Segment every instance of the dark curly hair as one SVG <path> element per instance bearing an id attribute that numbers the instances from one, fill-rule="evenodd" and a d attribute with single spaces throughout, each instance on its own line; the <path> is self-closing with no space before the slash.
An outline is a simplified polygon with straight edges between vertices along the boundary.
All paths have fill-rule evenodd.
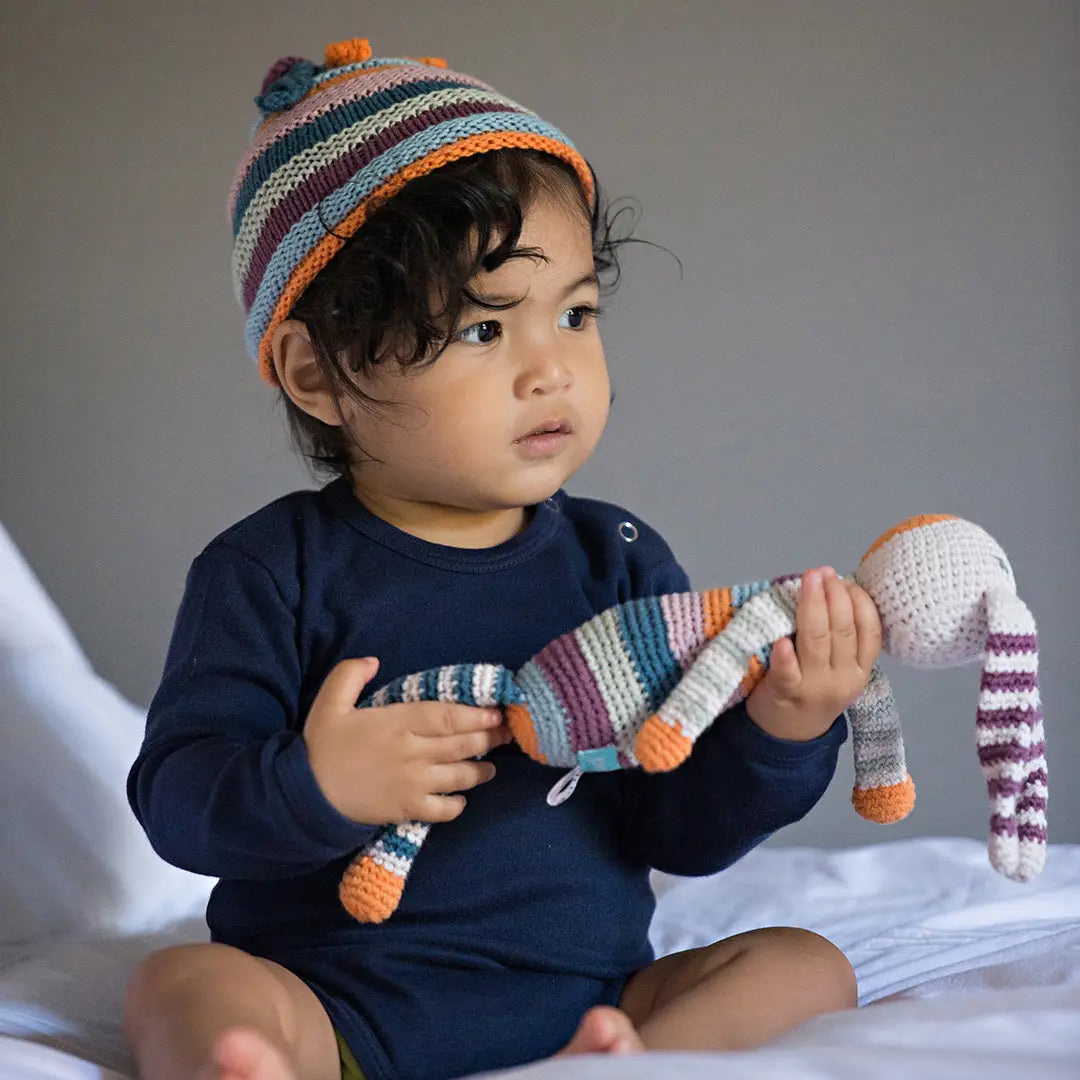
<path id="1" fill-rule="evenodd" d="M 288 316 L 305 323 L 318 366 L 331 385 L 337 402 L 346 393 L 368 411 L 388 406 L 364 393 L 349 376 L 349 372 L 369 373 L 391 356 L 402 368 L 433 364 L 447 345 L 466 302 L 490 308 L 469 291 L 468 283 L 478 271 L 493 271 L 511 257 L 540 257 L 539 249 L 516 248 L 525 211 L 536 196 L 544 194 L 567 199 L 591 225 L 595 268 L 604 294 L 615 290 L 620 274 L 616 249 L 635 238 L 612 234 L 623 210 L 601 205 L 599 187 L 592 210 L 575 172 L 555 156 L 527 149 L 501 149 L 453 162 L 406 184 L 398 193 L 376 208 L 296 302 Z M 303 411 L 281 390 L 294 444 L 316 473 L 345 476 L 356 454 L 371 459 L 345 428 L 329 425 Z"/>

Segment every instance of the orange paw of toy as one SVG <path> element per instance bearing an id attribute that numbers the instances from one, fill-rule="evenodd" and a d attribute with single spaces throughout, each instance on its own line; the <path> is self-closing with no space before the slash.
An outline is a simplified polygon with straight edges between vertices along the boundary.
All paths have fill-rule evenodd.
<path id="1" fill-rule="evenodd" d="M 915 799 L 915 787 L 912 779 L 908 773 L 904 781 L 897 784 L 865 789 L 854 788 L 852 794 L 852 803 L 857 813 L 865 819 L 879 823 L 893 823 L 906 817 L 914 807 Z"/>

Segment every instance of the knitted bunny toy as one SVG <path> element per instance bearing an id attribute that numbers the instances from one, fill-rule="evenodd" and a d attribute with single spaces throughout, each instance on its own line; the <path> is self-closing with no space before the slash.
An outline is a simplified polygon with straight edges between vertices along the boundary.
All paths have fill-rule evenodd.
<path id="1" fill-rule="evenodd" d="M 773 643 L 794 632 L 801 576 L 791 575 L 729 588 L 652 597 L 614 606 L 549 644 L 515 675 L 498 664 L 453 664 L 397 679 L 360 703 L 361 708 L 403 701 L 438 700 L 504 708 L 516 742 L 534 761 L 573 769 L 553 786 L 547 800 L 554 806 L 569 797 L 583 773 L 641 766 L 651 772 L 675 769 L 691 752 L 697 738 L 723 712 L 745 698 L 765 673 Z M 1013 880 L 1026 881 L 1040 872 L 1045 859 L 1047 778 L 1037 672 L 1035 620 L 1017 595 L 1012 569 L 1001 547 L 981 527 L 947 514 L 910 518 L 879 537 L 851 577 L 871 595 L 882 619 L 884 651 L 897 660 L 918 667 L 946 667 L 983 659 L 975 738 L 990 800 L 989 861 Z M 856 771 L 852 801 L 860 816 L 889 823 L 907 816 L 914 804 L 914 785 L 907 772 L 897 710 L 887 678 L 876 664 L 864 692 L 848 709 Z M 382 922 L 397 908 L 409 870 L 431 826 L 412 822 L 385 828 L 347 867 L 339 891 L 343 906 L 359 921 Z"/>

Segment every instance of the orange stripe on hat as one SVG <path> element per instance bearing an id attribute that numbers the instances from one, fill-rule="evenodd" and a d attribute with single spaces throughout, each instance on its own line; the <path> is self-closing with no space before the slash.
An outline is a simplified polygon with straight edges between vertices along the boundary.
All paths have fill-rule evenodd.
<path id="1" fill-rule="evenodd" d="M 592 177 L 583 159 L 565 144 L 548 137 L 518 131 L 494 131 L 470 136 L 441 148 L 413 162 L 374 191 L 335 226 L 335 232 L 325 236 L 306 254 L 293 271 L 279 299 L 259 346 L 259 371 L 264 381 L 273 387 L 279 385 L 273 365 L 272 342 L 274 331 L 286 319 L 293 306 L 308 286 L 366 220 L 369 211 L 381 201 L 395 194 L 410 180 L 428 173 L 452 161 L 498 149 L 515 148 L 540 150 L 559 158 L 575 169 L 590 202 L 594 193 Z"/>

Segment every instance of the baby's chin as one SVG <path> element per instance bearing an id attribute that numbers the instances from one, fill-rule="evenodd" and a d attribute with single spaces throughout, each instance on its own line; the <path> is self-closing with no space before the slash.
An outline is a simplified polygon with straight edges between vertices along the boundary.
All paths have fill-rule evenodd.
<path id="1" fill-rule="evenodd" d="M 541 504 L 552 497 L 562 488 L 574 471 L 563 469 L 554 470 L 548 469 L 541 475 L 538 469 L 534 475 L 512 480 L 487 493 L 487 498 L 492 509 L 509 509 L 528 508 Z"/>

